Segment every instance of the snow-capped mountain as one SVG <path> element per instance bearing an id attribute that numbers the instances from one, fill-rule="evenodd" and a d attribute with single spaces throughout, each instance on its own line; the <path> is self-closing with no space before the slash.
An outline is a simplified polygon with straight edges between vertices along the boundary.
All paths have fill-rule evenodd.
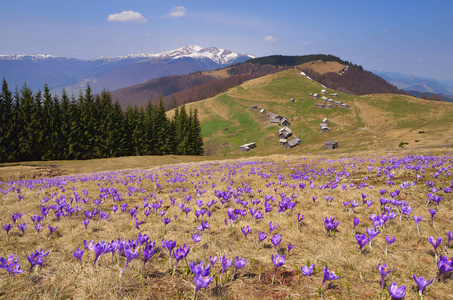
<path id="1" fill-rule="evenodd" d="M 192 45 L 180 48 L 155 54 L 137 53 L 124 56 L 120 56 L 116 59 L 127 59 L 146 58 L 150 59 L 171 60 L 175 60 L 183 58 L 203 59 L 207 59 L 211 60 L 216 63 L 221 64 L 230 64 L 234 61 L 241 57 L 254 58 L 255 56 L 247 54 L 240 54 L 227 50 L 215 47 L 202 48 L 202 47 L 195 45 Z"/>
<path id="2" fill-rule="evenodd" d="M 215 47 L 211 47 L 203 48 L 199 46 L 195 45 L 190 45 L 184 47 L 155 54 L 141 53 L 136 53 L 122 56 L 114 57 L 107 57 L 103 56 L 92 59 L 91 61 L 102 60 L 111 60 L 138 59 L 146 59 L 169 60 L 175 60 L 183 58 L 208 59 L 213 61 L 219 64 L 229 64 L 233 61 L 241 57 L 255 58 L 255 56 L 248 54 L 239 54 L 235 52 Z"/>
<path id="3" fill-rule="evenodd" d="M 139 53 L 115 57 L 100 57 L 88 60 L 83 60 L 74 58 L 58 57 L 46 54 L 28 55 L 0 55 L 0 76 L 5 77 L 9 85 L 21 87 L 25 82 L 34 91 L 41 90 L 46 83 L 51 90 L 58 92 L 64 88 L 68 91 L 77 94 L 79 90 L 84 89 L 89 82 L 94 92 L 98 92 L 104 89 L 113 90 L 145 82 L 162 76 L 186 74 L 192 72 L 209 70 L 224 67 L 235 63 L 243 62 L 255 56 L 247 54 L 239 54 L 235 52 L 215 47 L 204 48 L 195 45 L 191 45 L 177 49 L 155 54 Z"/>

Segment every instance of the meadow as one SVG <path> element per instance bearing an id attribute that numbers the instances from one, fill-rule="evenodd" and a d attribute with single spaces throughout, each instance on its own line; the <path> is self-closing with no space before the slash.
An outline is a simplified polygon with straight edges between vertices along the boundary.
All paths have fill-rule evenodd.
<path id="1" fill-rule="evenodd" d="M 419 148 L 452 145 L 453 104 L 446 102 L 430 101 L 404 95 L 388 94 L 374 94 L 358 96 L 328 89 L 328 93 L 338 93 L 333 99 L 349 104 L 350 109 L 339 108 L 336 104 L 332 109 L 318 108 L 315 104 L 326 104 L 323 100 L 310 97 L 310 93 L 319 93 L 324 87 L 320 84 L 303 76 L 298 67 L 248 81 L 221 94 L 211 98 L 187 104 L 187 109 L 197 109 L 201 124 L 201 130 L 205 143 L 205 148 L 210 155 L 241 156 L 262 156 L 274 154 L 318 154 L 323 152 L 323 143 L 330 140 L 339 142 L 340 150 L 344 152 L 374 150 L 378 149 Z M 302 139 L 302 145 L 286 150 L 279 144 L 277 124 L 270 124 L 268 116 L 260 113 L 260 109 L 287 117 L 291 123 L 290 127 L 294 136 Z M 240 153 L 239 146 L 251 142 L 257 142 L 257 148 L 249 153 Z M 319 125 L 325 117 L 329 120 L 331 132 L 321 133 Z M 315 68 L 321 73 L 326 64 L 321 64 Z M 335 66 L 330 66 L 329 71 L 336 71 Z M 169 110 L 169 117 L 174 113 Z M 295 102 L 289 102 L 292 97 Z M 255 111 L 252 106 L 258 107 Z"/>
<path id="2" fill-rule="evenodd" d="M 388 299 L 398 293 L 389 290 L 393 285 L 404 291 L 406 299 L 418 299 L 419 287 L 413 277 L 434 280 L 423 291 L 423 299 L 451 299 L 453 290 L 452 233 L 452 176 L 453 158 L 447 149 L 433 152 L 414 151 L 337 153 L 329 155 L 278 155 L 209 161 L 176 162 L 172 164 L 161 164 L 167 159 L 141 158 L 140 167 L 130 164 L 132 158 L 116 158 L 110 169 L 107 160 L 80 162 L 72 175 L 18 180 L 14 178 L 0 182 L 0 222 L 2 226 L 0 258 L 0 299 L 190 299 L 196 294 L 197 299 L 309 299 L 314 298 L 337 299 Z M 83 164 L 89 164 L 88 171 L 83 171 Z"/>

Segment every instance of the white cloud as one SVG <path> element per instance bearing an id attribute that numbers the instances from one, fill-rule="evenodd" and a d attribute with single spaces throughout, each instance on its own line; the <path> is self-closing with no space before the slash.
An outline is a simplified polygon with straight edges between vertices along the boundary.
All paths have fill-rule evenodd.
<path id="1" fill-rule="evenodd" d="M 131 10 L 129 11 L 124 11 L 120 13 L 114 14 L 110 14 L 107 19 L 108 21 L 113 22 L 131 22 L 146 23 L 147 19 L 142 16 L 139 12 L 135 12 Z"/>
<path id="2" fill-rule="evenodd" d="M 274 42 L 278 41 L 278 39 L 270 35 L 264 38 L 264 41 L 269 42 Z"/>
<path id="3" fill-rule="evenodd" d="M 417 62 L 418 63 L 422 63 L 424 61 L 422 59 L 418 59 Z"/>
<path id="4" fill-rule="evenodd" d="M 186 8 L 182 6 L 175 6 L 177 7 L 173 7 L 168 15 L 170 17 L 176 18 L 180 17 L 185 16 L 186 10 Z"/>

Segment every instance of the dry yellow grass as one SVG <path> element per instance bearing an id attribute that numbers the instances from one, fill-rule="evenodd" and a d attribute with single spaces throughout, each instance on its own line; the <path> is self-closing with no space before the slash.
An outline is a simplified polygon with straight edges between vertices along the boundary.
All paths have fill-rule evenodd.
<path id="1" fill-rule="evenodd" d="M 334 61 L 329 61 L 327 62 L 319 60 L 317 61 L 313 61 L 296 66 L 300 69 L 310 68 L 317 72 L 321 74 L 324 74 L 330 72 L 338 73 L 346 67 L 345 65 L 339 63 Z"/>
<path id="2" fill-rule="evenodd" d="M 424 183 L 431 180 L 437 188 L 450 186 L 452 177 L 443 171 L 436 179 L 432 176 L 439 168 L 431 166 L 442 159 L 442 167 L 452 169 L 453 158 L 446 152 L 428 153 L 417 152 L 420 158 L 433 156 L 418 182 L 415 176 L 417 172 L 399 167 L 390 170 L 394 186 L 389 186 L 383 170 L 381 177 L 376 177 L 377 169 L 389 165 L 380 161 L 386 158 L 395 159 L 416 155 L 412 150 L 389 152 L 367 152 L 351 154 L 296 156 L 277 155 L 234 160 L 202 162 L 188 162 L 191 158 L 184 158 L 188 163 L 165 165 L 166 158 L 130 158 L 81 162 L 72 171 L 81 170 L 79 175 L 0 184 L 2 191 L 20 187 L 23 198 L 19 203 L 16 191 L 0 194 L 1 204 L 0 221 L 2 225 L 12 223 L 11 214 L 21 212 L 25 215 L 17 222 L 28 224 L 24 237 L 14 224 L 8 240 L 4 231 L 0 236 L 1 247 L 0 256 L 18 255 L 24 274 L 18 275 L 11 281 L 4 270 L 0 270 L 0 299 L 185 299 L 192 296 L 194 287 L 193 275 L 186 273 L 185 264 L 182 260 L 174 277 L 168 266 L 168 253 L 166 249 L 151 259 L 141 274 L 142 257 L 135 259 L 127 267 L 121 279 L 117 277 L 127 259 L 104 254 L 92 274 L 93 251 L 85 250 L 81 266 L 71 253 L 83 244 L 83 240 L 106 241 L 137 238 L 138 233 L 145 233 L 160 247 L 163 238 L 177 241 L 177 248 L 185 243 L 191 247 L 187 261 L 207 261 L 211 255 L 224 255 L 229 259 L 244 257 L 247 261 L 246 267 L 237 271 L 237 277 L 226 283 L 226 277 L 233 275 L 234 266 L 224 274 L 223 283 L 212 281 L 208 287 L 199 291 L 199 299 L 256 299 L 293 298 L 298 299 L 319 298 L 318 289 L 323 279 L 322 268 L 326 265 L 340 275 L 340 279 L 325 284 L 322 291 L 325 299 L 378 299 L 381 292 L 377 264 L 384 263 L 394 270 L 386 279 L 384 294 L 388 294 L 388 286 L 394 281 L 407 287 L 407 299 L 416 299 L 417 293 L 412 274 L 434 279 L 438 275 L 432 247 L 426 240 L 427 235 L 444 238 L 439 254 L 447 255 L 445 248 L 447 231 L 453 230 L 451 214 L 453 208 L 452 193 L 437 192 L 443 199 L 435 216 L 435 228 L 430 224 L 428 210 L 425 206 L 429 190 Z M 367 244 L 360 255 L 351 227 L 355 216 L 363 222 L 357 226 L 356 233 L 364 233 L 371 223 L 367 216 L 371 213 L 380 214 L 379 189 L 387 189 L 386 198 L 390 198 L 389 192 L 400 188 L 400 182 L 414 182 L 415 186 L 402 190 L 402 194 L 413 210 L 412 215 L 423 216 L 419 237 L 412 217 L 394 218 L 373 241 L 372 251 Z M 42 222 L 43 228 L 38 238 L 29 217 L 39 214 L 41 206 L 56 204 L 55 199 L 64 195 L 68 204 L 75 192 L 89 200 L 87 204 L 73 200 L 72 206 L 81 206 L 82 212 L 57 219 L 52 212 Z M 116 188 L 122 195 L 122 203 L 129 204 L 126 211 L 113 213 L 111 207 L 118 204 L 109 196 L 97 208 L 110 214 L 109 220 L 98 222 L 98 216 L 89 223 L 87 233 L 82 223 L 84 218 L 83 210 L 92 210 L 96 207 L 91 201 L 100 197 L 101 189 Z M 236 194 L 237 200 L 248 201 L 246 216 L 233 226 L 224 224 L 227 208 L 244 209 L 232 196 L 227 205 L 222 205 L 214 190 L 227 192 L 230 187 Z M 216 199 L 211 218 L 203 217 L 211 226 L 201 234 L 201 242 L 194 245 L 191 238 L 201 220 L 195 217 L 196 199 L 205 202 Z M 424 291 L 424 299 L 448 299 L 453 289 L 453 279 L 448 275 L 442 282 L 435 282 Z M 286 255 L 286 263 L 277 271 L 277 278 L 272 285 L 273 265 L 270 257 L 275 251 L 268 238 L 276 233 L 282 236 L 279 253 Z M 28 280 L 26 274 L 30 266 L 26 258 L 33 250 L 42 248 L 50 253 L 45 259 L 44 266 Z M 143 195 L 152 203 L 162 200 L 162 209 L 171 220 L 165 231 L 160 214 L 152 212 L 147 219 L 143 213 Z M 264 213 L 265 195 L 274 196 L 273 210 L 261 220 L 254 221 L 248 209 L 255 208 Z M 342 201 L 356 201 L 361 203 L 361 193 L 367 194 L 374 203 L 368 211 L 363 203 L 353 211 L 345 211 Z M 282 192 L 287 198 L 294 194 L 296 206 L 292 212 L 276 213 Z M 327 217 L 335 217 L 339 223 L 338 232 L 327 235 L 322 220 Z M 316 266 L 311 279 L 298 274 L 298 269 L 307 264 L 307 259 Z M 137 231 L 128 210 L 139 205 L 137 219 L 145 222 Z M 388 255 L 384 255 L 386 234 L 396 237 L 396 242 L 390 245 Z M 180 202 L 192 208 L 187 219 L 177 206 Z M 259 231 L 265 231 L 269 237 L 257 247 Z M 47 225 L 58 226 L 57 231 L 47 240 Z M 249 225 L 252 231 L 245 240 L 240 228 Z M 339 180 L 337 189 L 323 188 L 326 184 L 334 182 L 337 176 Z M 272 220 L 279 227 L 269 235 L 269 224 Z M 218 262 L 211 270 L 219 279 L 220 267 Z M 298 230 L 297 213 L 306 215 Z M 332 205 L 326 206 L 325 196 L 334 197 Z M 95 173 L 108 169 L 111 165 L 120 171 Z M 128 186 L 140 189 L 128 196 Z M 288 256 L 287 247 L 289 243 L 296 245 Z M 40 203 L 45 196 L 50 199 L 46 204 Z M 252 199 L 262 201 L 256 205 L 251 204 Z M 296 177 L 305 171 L 307 178 Z M 373 170 L 367 172 L 367 166 L 374 166 Z M 188 195 L 193 198 L 186 203 L 185 199 Z M 250 193 L 245 191 L 246 186 L 252 188 Z M 175 198 L 175 205 L 171 205 L 171 197 Z M 341 185 L 346 184 L 346 189 L 342 192 Z M 298 184 L 306 184 L 302 190 Z M 156 185 L 156 177 L 161 187 Z"/>

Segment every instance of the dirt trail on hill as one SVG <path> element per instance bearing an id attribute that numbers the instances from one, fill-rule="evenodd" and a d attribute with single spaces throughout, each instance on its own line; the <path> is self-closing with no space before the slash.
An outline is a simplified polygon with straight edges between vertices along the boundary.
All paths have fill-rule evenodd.
<path id="1" fill-rule="evenodd" d="M 373 135 L 379 139 L 387 145 L 386 148 L 393 148 L 393 145 L 391 141 L 375 131 L 376 130 L 373 130 L 362 116 L 361 114 L 360 107 L 356 100 L 354 100 L 354 105 L 355 105 L 358 116 L 361 121 L 365 126 L 366 127 L 361 127 L 356 129 L 366 131 Z"/>

